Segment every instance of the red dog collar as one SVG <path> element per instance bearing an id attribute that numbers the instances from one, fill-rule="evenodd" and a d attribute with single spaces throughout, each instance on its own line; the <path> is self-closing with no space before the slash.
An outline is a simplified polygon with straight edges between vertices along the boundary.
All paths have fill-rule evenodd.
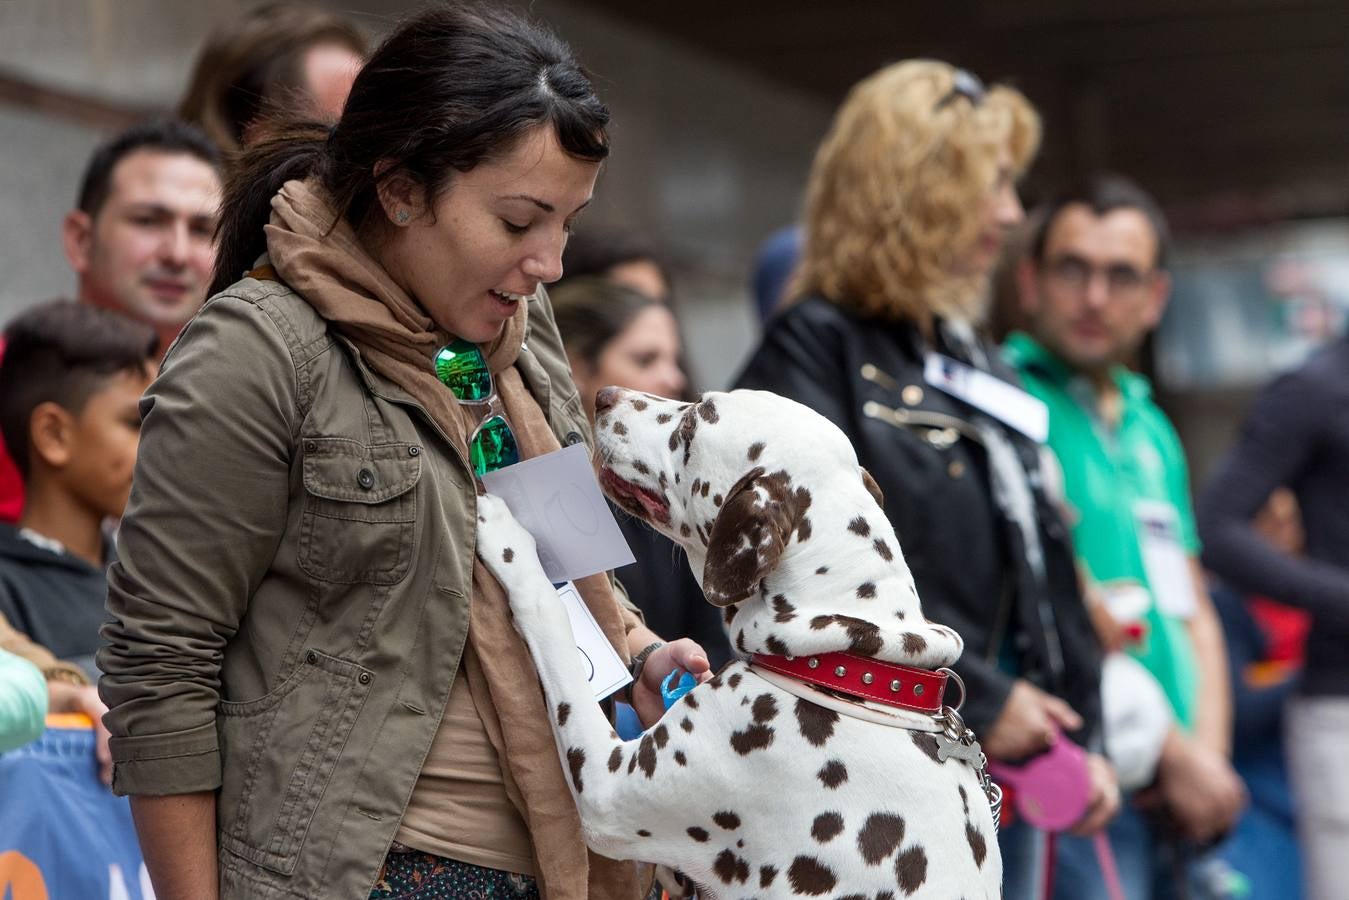
<path id="1" fill-rule="evenodd" d="M 937 715 L 942 711 L 943 693 L 949 676 L 944 671 L 936 672 L 860 656 L 845 652 L 832 652 L 806 656 L 792 657 L 761 654 L 753 654 L 752 661 L 756 666 L 837 692 L 909 710 Z"/>

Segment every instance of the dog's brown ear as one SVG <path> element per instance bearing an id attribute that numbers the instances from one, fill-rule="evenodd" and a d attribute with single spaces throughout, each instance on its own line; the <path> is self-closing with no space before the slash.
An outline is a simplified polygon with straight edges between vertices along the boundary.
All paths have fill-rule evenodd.
<path id="1" fill-rule="evenodd" d="M 868 471 L 863 467 L 859 466 L 859 470 L 865 487 L 872 496 L 878 505 L 884 507 L 884 502 L 883 493 L 874 479 Z"/>
<path id="2" fill-rule="evenodd" d="M 796 525 L 798 501 L 796 495 L 786 490 L 787 476 L 782 472 L 767 476 L 763 467 L 756 467 L 733 485 L 711 528 L 703 574 L 703 587 L 706 598 L 715 606 L 722 607 L 745 600 L 756 593 L 764 576 L 775 567 Z"/>

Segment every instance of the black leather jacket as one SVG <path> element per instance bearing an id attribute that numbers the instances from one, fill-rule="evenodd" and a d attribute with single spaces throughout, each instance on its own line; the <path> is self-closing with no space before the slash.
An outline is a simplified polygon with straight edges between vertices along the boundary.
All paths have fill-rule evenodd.
<path id="1" fill-rule="evenodd" d="M 913 325 L 868 319 L 814 297 L 793 306 L 774 319 L 735 386 L 773 391 L 810 406 L 841 427 L 851 437 L 861 461 L 883 490 L 885 511 L 895 528 L 928 618 L 955 628 L 965 640 L 965 652 L 956 668 L 970 692 L 962 715 L 977 732 L 987 732 L 1004 705 L 1014 677 L 998 665 L 1000 657 L 1014 659 L 1020 676 L 1069 702 L 1086 720 L 1080 741 L 1099 734 L 1100 648 L 1080 595 L 1068 528 L 1042 488 L 1038 444 L 1010 428 L 1000 426 L 1024 464 L 1034 495 L 1045 564 L 1043 578 L 1028 564 L 1020 533 L 1001 514 L 992 496 L 986 452 L 972 423 L 977 417 L 1001 425 L 959 400 L 927 384 L 923 376 L 926 343 Z M 996 348 L 986 347 L 996 374 L 1013 383 L 1016 377 L 997 360 Z M 957 355 L 939 343 L 937 351 Z"/>

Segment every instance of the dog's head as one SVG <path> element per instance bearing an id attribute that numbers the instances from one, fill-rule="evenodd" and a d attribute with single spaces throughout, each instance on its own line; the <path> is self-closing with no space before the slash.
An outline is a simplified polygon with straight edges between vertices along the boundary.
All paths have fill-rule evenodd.
<path id="1" fill-rule="evenodd" d="M 613 501 L 682 545 L 710 603 L 726 609 L 727 628 L 739 651 L 794 655 L 840 649 L 917 665 L 949 665 L 960 653 L 960 640 L 950 629 L 926 622 L 893 531 L 880 507 L 880 493 L 843 432 L 814 410 L 774 394 L 756 391 L 705 394 L 698 403 L 685 403 L 617 388 L 606 388 L 598 395 L 596 429 L 603 486 Z"/>

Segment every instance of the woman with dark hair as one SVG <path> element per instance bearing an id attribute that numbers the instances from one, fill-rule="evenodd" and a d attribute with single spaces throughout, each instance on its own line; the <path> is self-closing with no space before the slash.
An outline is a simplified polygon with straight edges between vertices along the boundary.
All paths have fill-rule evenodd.
<path id="1" fill-rule="evenodd" d="M 557 323 L 576 384 L 593 425 L 595 395 L 604 386 L 615 385 L 661 396 L 684 397 L 688 382 L 681 363 L 681 340 L 674 314 L 667 305 L 633 289 L 593 276 L 565 279 L 551 294 Z M 717 610 L 706 601 L 681 548 L 639 520 L 618 509 L 616 519 L 637 561 L 614 572 L 641 610 L 648 625 L 658 633 L 688 635 L 705 648 L 714 669 L 730 659 L 730 647 Z"/>
<path id="2" fill-rule="evenodd" d="M 588 853 L 549 727 L 549 712 L 500 587 L 475 558 L 476 475 L 590 437 L 542 283 L 559 277 L 561 251 L 607 153 L 608 112 L 563 42 L 507 12 L 450 6 L 424 12 L 397 29 L 363 67 L 336 126 L 292 126 L 246 154 L 224 204 L 215 294 L 185 331 L 142 403 L 144 422 L 135 483 L 109 582 L 108 646 L 99 655 L 119 793 L 129 794 L 157 897 L 468 897 L 630 898 L 638 894 L 634 867 Z M 645 663 L 630 698 L 645 722 L 660 717 L 660 678 L 675 668 L 707 674 L 706 654 L 690 640 L 662 644 L 602 574 L 576 581 L 584 601 L 620 655 Z"/>

